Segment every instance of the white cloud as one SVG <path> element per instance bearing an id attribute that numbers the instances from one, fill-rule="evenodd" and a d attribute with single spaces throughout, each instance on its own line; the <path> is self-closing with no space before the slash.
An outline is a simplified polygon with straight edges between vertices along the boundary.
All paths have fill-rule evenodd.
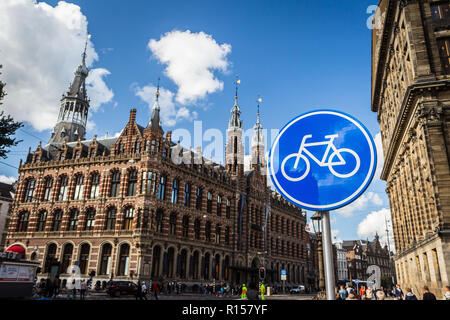
<path id="1" fill-rule="evenodd" d="M 178 121 L 183 120 L 193 120 L 197 118 L 197 112 L 191 111 L 187 108 L 179 105 L 175 103 L 174 98 L 174 93 L 171 91 L 164 88 L 160 88 L 159 104 L 161 109 L 160 113 L 161 115 L 161 120 L 164 126 L 173 127 Z M 151 111 L 155 102 L 156 96 L 155 96 L 157 88 L 151 84 L 141 88 L 136 86 L 135 92 L 138 97 L 142 100 L 148 104 L 150 111 Z"/>
<path id="2" fill-rule="evenodd" d="M 378 211 L 374 211 L 367 215 L 365 218 L 358 226 L 357 232 L 359 237 L 362 239 L 367 239 L 371 240 L 377 233 L 380 237 L 380 241 L 383 247 L 387 243 L 386 226 L 386 218 L 388 221 L 389 239 L 391 250 L 394 251 L 394 241 L 392 227 L 391 222 L 391 214 L 389 209 L 385 208 Z"/>
<path id="3" fill-rule="evenodd" d="M 193 103 L 199 99 L 203 99 L 207 95 L 223 89 L 223 82 L 216 78 L 214 71 L 226 72 L 230 63 L 227 59 L 227 55 L 231 52 L 231 45 L 227 44 L 218 44 L 211 36 L 203 32 L 193 33 L 189 30 L 183 31 L 174 30 L 163 35 L 159 40 L 151 39 L 148 44 L 149 48 L 158 61 L 166 66 L 165 73 L 178 87 L 178 91 L 176 94 L 176 101 L 182 104 Z"/>
<path id="4" fill-rule="evenodd" d="M 12 183 L 16 182 L 17 178 L 15 177 L 10 176 L 10 177 L 4 175 L 0 175 L 0 182 L 8 184 L 14 184 Z"/>
<path id="5" fill-rule="evenodd" d="M 337 210 L 336 212 L 342 216 L 347 217 L 352 217 L 354 213 L 360 211 L 364 210 L 370 205 L 381 206 L 383 205 L 383 201 L 381 197 L 376 193 L 372 192 L 367 192 L 361 196 L 355 201 L 349 205 Z"/>
<path id="6" fill-rule="evenodd" d="M 69 84 L 73 79 L 73 72 L 81 61 L 81 57 L 87 37 L 87 19 L 83 14 L 79 6 L 61 1 L 54 7 L 42 2 L 38 3 L 34 0 L 0 0 L 0 61 L 3 65 L 3 80 L 6 84 L 7 95 L 3 106 L 16 120 L 29 122 L 35 129 L 40 130 L 52 129 L 57 119 L 61 96 L 68 88 Z M 103 78 L 110 73 L 105 69 L 93 69 L 88 80 L 89 85 L 88 94 L 91 98 L 91 105 L 93 110 L 97 110 L 100 105 L 110 101 L 113 95 L 104 82 Z M 90 40 L 87 49 L 87 64 L 90 68 L 99 58 Z"/>

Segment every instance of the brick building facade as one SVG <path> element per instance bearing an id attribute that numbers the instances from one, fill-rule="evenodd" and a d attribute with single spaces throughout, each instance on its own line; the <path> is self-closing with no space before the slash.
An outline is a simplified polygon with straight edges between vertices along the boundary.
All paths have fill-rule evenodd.
<path id="1" fill-rule="evenodd" d="M 264 148 L 260 138 L 262 128 L 259 113 L 252 146 L 253 164 L 250 171 L 244 171 L 242 136 L 242 124 L 237 94 L 229 124 L 225 167 L 204 158 L 200 151 L 187 150 L 171 141 L 171 132 L 164 133 L 160 120 L 159 89 L 149 123 L 145 128 L 136 123 L 136 110 L 131 110 L 129 119 L 120 136 L 115 138 L 84 140 L 89 103 L 84 83 L 90 71 L 85 67 L 85 53 L 82 63 L 75 72 L 75 79 L 68 92 L 63 96 L 58 122 L 48 144 L 44 146 L 40 144 L 34 152 L 30 152 L 25 162 L 20 164 L 16 197 L 12 207 L 11 221 L 6 240 L 6 246 L 20 245 L 25 248 L 27 258 L 40 263 L 42 270 L 38 277 L 52 277 L 59 274 L 62 279 L 68 278 L 72 264 L 77 266 L 83 279 L 95 272 L 94 281 L 106 281 L 110 279 L 176 279 L 190 284 L 213 280 L 237 283 L 256 279 L 258 267 L 264 263 L 268 271 L 267 283 L 278 284 L 281 269 L 287 269 L 289 283 L 306 284 L 308 235 L 305 231 L 306 214 L 267 187 L 264 158 Z"/>
<path id="2" fill-rule="evenodd" d="M 382 0 L 379 4 L 380 10 L 378 28 L 373 29 L 372 54 L 372 111 L 377 113 L 380 126 L 385 160 L 381 178 L 387 182 L 387 191 L 390 201 L 396 252 L 395 262 L 398 281 L 401 286 L 411 287 L 416 294 L 422 294 L 424 284 L 439 294 L 449 282 L 450 266 L 450 245 L 449 241 L 450 221 L 450 76 L 450 1 L 416 0 Z"/>

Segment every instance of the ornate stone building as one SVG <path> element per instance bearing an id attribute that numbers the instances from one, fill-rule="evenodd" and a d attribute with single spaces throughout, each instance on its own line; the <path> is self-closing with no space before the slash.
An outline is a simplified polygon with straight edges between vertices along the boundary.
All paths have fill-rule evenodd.
<path id="1" fill-rule="evenodd" d="M 439 294 L 449 282 L 450 266 L 450 247 L 449 243 L 450 219 L 450 14 L 450 1 L 382 0 L 379 5 L 380 11 L 378 28 L 373 29 L 372 76 L 372 111 L 377 113 L 380 124 L 385 161 L 381 178 L 387 182 L 387 192 L 390 200 L 396 251 L 395 262 L 398 281 L 403 287 L 412 287 L 416 294 L 422 294 L 424 284 Z"/>
<path id="2" fill-rule="evenodd" d="M 52 277 L 59 274 L 62 279 L 68 278 L 71 265 L 78 266 L 82 279 L 94 274 L 94 282 L 112 279 L 177 279 L 189 284 L 217 281 L 242 282 L 256 279 L 259 266 L 264 263 L 268 271 L 267 283 L 278 284 L 281 268 L 288 271 L 288 283 L 306 284 L 307 256 L 306 244 L 309 240 L 305 230 L 306 214 L 267 188 L 263 145 L 259 143 L 262 128 L 259 115 L 255 127 L 254 164 L 250 171 L 244 171 L 241 111 L 236 96 L 229 123 L 225 167 L 204 158 L 199 151 L 187 150 L 171 141 L 171 131 L 165 134 L 160 121 L 159 88 L 149 124 L 144 127 L 136 123 L 136 110 L 131 110 L 129 119 L 120 136 L 115 138 L 84 140 L 86 119 L 89 103 L 84 84 L 89 71 L 83 61 L 77 70 L 69 92 L 63 96 L 59 118 L 49 143 L 45 146 L 40 144 L 20 165 L 17 191 L 6 241 L 7 246 L 20 245 L 25 249 L 27 258 L 40 263 L 42 270 L 38 277 Z"/>

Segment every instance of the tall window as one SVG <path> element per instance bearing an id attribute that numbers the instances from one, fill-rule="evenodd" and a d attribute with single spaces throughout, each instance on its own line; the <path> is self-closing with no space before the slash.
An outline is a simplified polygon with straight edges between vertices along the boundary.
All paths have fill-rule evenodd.
<path id="1" fill-rule="evenodd" d="M 157 210 L 156 215 L 156 232 L 160 232 L 160 234 L 163 230 L 163 211 L 161 210 Z"/>
<path id="2" fill-rule="evenodd" d="M 433 21 L 434 20 L 438 20 L 450 18 L 450 3 L 446 2 L 448 3 L 444 3 L 430 4 L 431 12 Z"/>
<path id="3" fill-rule="evenodd" d="M 166 181 L 166 179 L 165 175 L 160 176 L 159 188 L 158 195 L 158 199 L 163 200 L 165 200 Z"/>
<path id="4" fill-rule="evenodd" d="M 221 227 L 220 225 L 216 225 L 215 236 L 215 242 L 216 244 L 220 244 L 220 239 Z"/>
<path id="5" fill-rule="evenodd" d="M 117 211 L 115 207 L 110 207 L 107 212 L 106 223 L 105 229 L 108 230 L 114 230 L 115 228 L 116 219 Z"/>
<path id="6" fill-rule="evenodd" d="M 217 215 L 220 216 L 221 216 L 222 206 L 222 197 L 219 195 L 218 194 L 217 201 Z"/>
<path id="7" fill-rule="evenodd" d="M 144 208 L 144 211 L 142 224 L 142 228 L 145 229 L 148 227 L 149 219 L 149 210 L 148 208 Z"/>
<path id="8" fill-rule="evenodd" d="M 184 204 L 186 207 L 190 207 L 191 197 L 191 185 L 188 183 L 186 183 L 185 187 Z"/>
<path id="9" fill-rule="evenodd" d="M 75 190 L 73 198 L 75 200 L 81 200 L 83 196 L 83 187 L 84 177 L 81 175 L 77 175 L 75 178 Z"/>
<path id="10" fill-rule="evenodd" d="M 74 159 L 79 159 L 80 158 L 80 154 L 81 154 L 80 150 L 76 150 L 75 152 Z"/>
<path id="11" fill-rule="evenodd" d="M 143 172 L 142 177 L 141 193 L 150 193 L 154 194 L 155 193 L 156 185 L 156 173 L 150 172 Z"/>
<path id="12" fill-rule="evenodd" d="M 101 258 L 99 274 L 102 275 L 106 275 L 110 274 L 111 270 L 111 258 L 112 248 L 111 244 L 107 243 L 103 245 L 101 254 Z"/>
<path id="13" fill-rule="evenodd" d="M 38 216 L 38 219 L 36 227 L 36 231 L 40 232 L 45 231 L 45 227 L 47 218 L 47 212 L 45 211 L 41 211 Z"/>
<path id="14" fill-rule="evenodd" d="M 212 193 L 208 191 L 207 198 L 207 213 L 211 213 L 212 211 Z"/>
<path id="15" fill-rule="evenodd" d="M 136 170 L 132 170 L 134 171 L 129 172 L 128 183 L 127 196 L 135 196 L 136 194 L 136 189 L 138 177 L 138 173 Z"/>
<path id="16" fill-rule="evenodd" d="M 169 222 L 169 234 L 171 235 L 175 235 L 176 233 L 176 228 L 177 220 L 176 213 L 172 212 L 170 215 Z"/>
<path id="17" fill-rule="evenodd" d="M 194 223 L 194 236 L 195 240 L 200 240 L 200 220 L 198 219 L 196 219 Z"/>
<path id="18" fill-rule="evenodd" d="M 73 249 L 73 245 L 69 243 L 64 246 L 62 263 L 61 270 L 62 273 L 66 273 L 68 268 L 71 264 Z"/>
<path id="19" fill-rule="evenodd" d="M 75 209 L 71 209 L 69 219 L 68 231 L 73 231 L 77 230 L 78 224 L 79 214 L 79 210 L 74 208 Z"/>
<path id="20" fill-rule="evenodd" d="M 153 140 L 151 142 L 151 155 L 154 155 L 155 153 L 156 146 L 156 142 L 157 141 Z"/>
<path id="21" fill-rule="evenodd" d="M 118 276 L 124 276 L 128 275 L 129 271 L 129 256 L 130 246 L 127 244 L 122 244 L 120 248 L 119 259 Z"/>
<path id="22" fill-rule="evenodd" d="M 117 197 L 119 196 L 120 188 L 121 173 L 118 171 L 114 171 L 112 174 L 111 178 L 110 193 L 110 197 Z"/>
<path id="23" fill-rule="evenodd" d="M 209 222 L 206 222 L 205 227 L 205 240 L 208 242 L 212 241 L 211 240 L 211 222 L 207 221 Z"/>
<path id="24" fill-rule="evenodd" d="M 184 217 L 183 215 L 182 226 L 182 236 L 185 238 L 187 238 L 189 234 L 189 216 L 185 215 Z"/>
<path id="25" fill-rule="evenodd" d="M 132 207 L 127 207 L 125 210 L 123 226 L 123 230 L 132 230 L 133 226 L 134 208 Z"/>
<path id="26" fill-rule="evenodd" d="M 450 74 L 450 38 L 448 37 L 444 38 L 438 39 L 438 43 L 441 61 L 444 69 L 447 74 Z"/>
<path id="27" fill-rule="evenodd" d="M 226 218 L 230 218 L 231 216 L 231 203 L 230 199 L 227 198 L 226 203 Z"/>
<path id="28" fill-rule="evenodd" d="M 97 174 L 92 175 L 91 180 L 91 186 L 90 199 L 97 199 L 99 195 L 100 185 L 100 174 L 99 174 L 95 173 Z"/>
<path id="29" fill-rule="evenodd" d="M 90 152 L 90 156 L 91 158 L 96 156 L 96 149 L 95 148 L 91 148 Z"/>
<path id="30" fill-rule="evenodd" d="M 86 213 L 86 216 L 84 229 L 87 230 L 92 230 L 94 229 L 95 219 L 95 209 L 91 208 L 89 208 Z"/>
<path id="31" fill-rule="evenodd" d="M 79 264 L 80 272 L 81 274 L 85 274 L 87 273 L 87 269 L 89 257 L 90 249 L 90 245 L 86 243 L 85 243 L 81 246 L 80 251 Z"/>
<path id="32" fill-rule="evenodd" d="M 52 192 L 53 180 L 51 177 L 47 177 L 44 182 L 44 188 L 43 201 L 50 201 L 51 199 Z"/>
<path id="33" fill-rule="evenodd" d="M 62 218 L 63 213 L 62 210 L 58 210 L 54 211 L 54 213 L 52 227 L 51 231 L 59 231 L 61 226 Z"/>
<path id="34" fill-rule="evenodd" d="M 24 211 L 19 214 L 18 224 L 17 225 L 16 232 L 26 232 L 28 228 L 29 218 L 29 213 L 28 211 Z"/>
<path id="35" fill-rule="evenodd" d="M 202 210 L 202 201 L 203 191 L 201 187 L 199 187 L 197 188 L 196 197 L 196 209 L 198 210 Z"/>
<path id="36" fill-rule="evenodd" d="M 178 198 L 179 184 L 178 179 L 174 179 L 173 181 L 172 192 L 171 202 L 173 203 L 177 203 L 178 202 Z"/>
<path id="37" fill-rule="evenodd" d="M 68 178 L 67 176 L 64 176 L 60 177 L 60 185 L 58 195 L 58 201 L 65 201 L 67 200 L 68 184 Z"/>
<path id="38" fill-rule="evenodd" d="M 32 202 L 34 198 L 34 194 L 36 185 L 36 180 L 32 179 L 29 179 L 27 182 L 25 192 L 25 196 L 24 201 L 27 202 Z"/>
<path id="39" fill-rule="evenodd" d="M 224 241 L 227 246 L 228 245 L 229 245 L 230 228 L 228 226 L 225 228 Z"/>

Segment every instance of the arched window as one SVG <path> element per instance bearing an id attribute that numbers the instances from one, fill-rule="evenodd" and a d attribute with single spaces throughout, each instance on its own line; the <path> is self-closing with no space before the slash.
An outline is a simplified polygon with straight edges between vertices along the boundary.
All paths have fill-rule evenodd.
<path id="1" fill-rule="evenodd" d="M 198 210 L 202 210 L 202 201 L 203 191 L 201 187 L 198 187 L 196 193 L 196 209 Z"/>
<path id="2" fill-rule="evenodd" d="M 71 243 L 67 243 L 64 247 L 63 251 L 63 255 L 61 269 L 61 273 L 66 273 L 68 268 L 71 264 L 72 255 L 73 251 L 73 246 Z"/>
<path id="3" fill-rule="evenodd" d="M 132 230 L 133 228 L 134 209 L 133 207 L 127 207 L 125 210 L 123 224 L 123 230 Z"/>
<path id="4" fill-rule="evenodd" d="M 166 177 L 165 175 L 161 175 L 160 178 L 159 186 L 158 199 L 163 200 L 165 200 L 166 181 Z"/>
<path id="5" fill-rule="evenodd" d="M 39 211 L 38 218 L 36 227 L 36 231 L 40 232 L 45 231 L 45 227 L 47 218 L 47 211 L 41 211 L 40 213 Z"/>
<path id="6" fill-rule="evenodd" d="M 171 235 L 175 235 L 176 233 L 176 228 L 177 220 L 176 213 L 172 212 L 170 215 L 169 222 L 170 223 L 169 228 L 169 234 Z"/>
<path id="7" fill-rule="evenodd" d="M 95 209 L 91 208 L 89 208 L 86 213 L 86 216 L 84 229 L 87 230 L 92 230 L 94 229 L 95 221 Z"/>
<path id="8" fill-rule="evenodd" d="M 160 269 L 161 251 L 161 247 L 159 246 L 155 246 L 153 249 L 152 269 L 152 277 L 156 277 L 160 275 Z"/>
<path id="9" fill-rule="evenodd" d="M 29 218 L 29 213 L 28 211 L 24 211 L 19 214 L 19 216 L 16 231 L 17 232 L 26 232 L 28 228 Z"/>
<path id="10" fill-rule="evenodd" d="M 127 244 L 122 244 L 120 248 L 119 255 L 119 257 L 118 276 L 127 276 L 129 273 L 129 256 L 130 246 Z"/>
<path id="11" fill-rule="evenodd" d="M 73 200 L 81 200 L 83 196 L 83 187 L 84 177 L 81 175 L 77 175 L 75 178 L 75 191 L 73 196 Z"/>
<path id="12" fill-rule="evenodd" d="M 209 222 L 206 222 L 205 227 L 205 240 L 208 242 L 212 241 L 211 240 L 211 222 L 207 221 Z"/>
<path id="13" fill-rule="evenodd" d="M 172 192 L 171 202 L 173 203 L 177 203 L 178 202 L 178 198 L 179 184 L 178 179 L 174 179 L 173 181 Z"/>
<path id="14" fill-rule="evenodd" d="M 209 279 L 210 267 L 210 262 L 211 258 L 209 253 L 206 253 L 204 257 L 204 267 L 203 272 L 204 278 L 205 280 Z"/>
<path id="15" fill-rule="evenodd" d="M 156 213 L 156 230 L 154 231 L 162 233 L 163 231 L 163 211 L 160 209 L 158 209 Z"/>
<path id="16" fill-rule="evenodd" d="M 150 172 L 143 172 L 142 175 L 142 180 L 141 193 L 150 193 L 154 194 L 156 189 L 156 173 Z"/>
<path id="17" fill-rule="evenodd" d="M 184 204 L 186 207 L 190 207 L 191 197 L 191 185 L 188 183 L 186 183 L 185 187 Z"/>
<path id="18" fill-rule="evenodd" d="M 42 199 L 44 202 L 52 200 L 51 199 L 53 182 L 53 180 L 51 177 L 47 177 L 44 182 L 44 186 L 43 199 Z"/>
<path id="19" fill-rule="evenodd" d="M 111 244 L 107 243 L 103 245 L 101 253 L 101 259 L 100 264 L 99 275 L 106 275 L 110 274 L 111 270 L 111 258 L 112 248 Z"/>
<path id="20" fill-rule="evenodd" d="M 61 226 L 63 211 L 61 210 L 55 210 L 53 215 L 53 221 L 51 230 L 54 231 L 59 231 Z"/>
<path id="21" fill-rule="evenodd" d="M 36 180 L 34 179 L 29 179 L 26 183 L 25 193 L 24 202 L 32 202 L 34 199 L 34 194 L 36 186 Z"/>
<path id="22" fill-rule="evenodd" d="M 120 188 L 121 173 L 118 171 L 114 171 L 112 174 L 111 178 L 110 193 L 110 197 L 117 197 L 119 196 Z"/>
<path id="23" fill-rule="evenodd" d="M 201 226 L 200 225 L 200 220 L 198 219 L 196 219 L 194 223 L 194 236 L 195 240 L 200 240 L 200 230 Z"/>
<path id="24" fill-rule="evenodd" d="M 229 198 L 227 198 L 226 203 L 226 218 L 228 218 L 228 220 L 231 216 L 231 202 Z"/>
<path id="25" fill-rule="evenodd" d="M 44 272 L 42 273 L 50 273 L 52 264 L 56 259 L 56 252 L 57 248 L 56 244 L 52 243 L 48 245 L 47 250 L 44 266 Z"/>
<path id="26" fill-rule="evenodd" d="M 127 196 L 135 196 L 136 194 L 136 189 L 138 178 L 138 172 L 135 170 L 129 172 L 128 183 Z"/>
<path id="27" fill-rule="evenodd" d="M 58 201 L 65 201 L 67 200 L 68 182 L 68 177 L 66 176 L 61 176 L 60 179 L 60 183 L 58 195 Z"/>
<path id="28" fill-rule="evenodd" d="M 105 230 L 114 230 L 115 228 L 116 219 L 117 211 L 115 207 L 110 207 L 107 212 Z"/>
<path id="29" fill-rule="evenodd" d="M 93 174 L 91 178 L 91 186 L 90 195 L 90 199 L 97 199 L 99 195 L 100 185 L 100 174 L 96 173 L 97 174 Z"/>
<path id="30" fill-rule="evenodd" d="M 80 272 L 81 274 L 85 274 L 87 273 L 87 269 L 89 258 L 90 249 L 90 245 L 86 243 L 85 243 L 80 247 L 79 264 Z"/>
<path id="31" fill-rule="evenodd" d="M 74 208 L 70 210 L 70 212 L 68 228 L 69 231 L 73 231 L 77 230 L 78 225 L 79 211 L 78 209 Z"/>
<path id="32" fill-rule="evenodd" d="M 185 215 L 184 217 L 183 215 L 182 226 L 182 235 L 185 239 L 186 238 L 189 236 L 189 216 Z"/>
<path id="33" fill-rule="evenodd" d="M 208 190 L 207 197 L 207 213 L 211 213 L 212 211 L 212 193 L 209 191 Z"/>
<path id="34" fill-rule="evenodd" d="M 220 216 L 221 216 L 222 206 L 222 199 L 221 195 L 218 195 L 217 198 L 217 215 Z"/>

